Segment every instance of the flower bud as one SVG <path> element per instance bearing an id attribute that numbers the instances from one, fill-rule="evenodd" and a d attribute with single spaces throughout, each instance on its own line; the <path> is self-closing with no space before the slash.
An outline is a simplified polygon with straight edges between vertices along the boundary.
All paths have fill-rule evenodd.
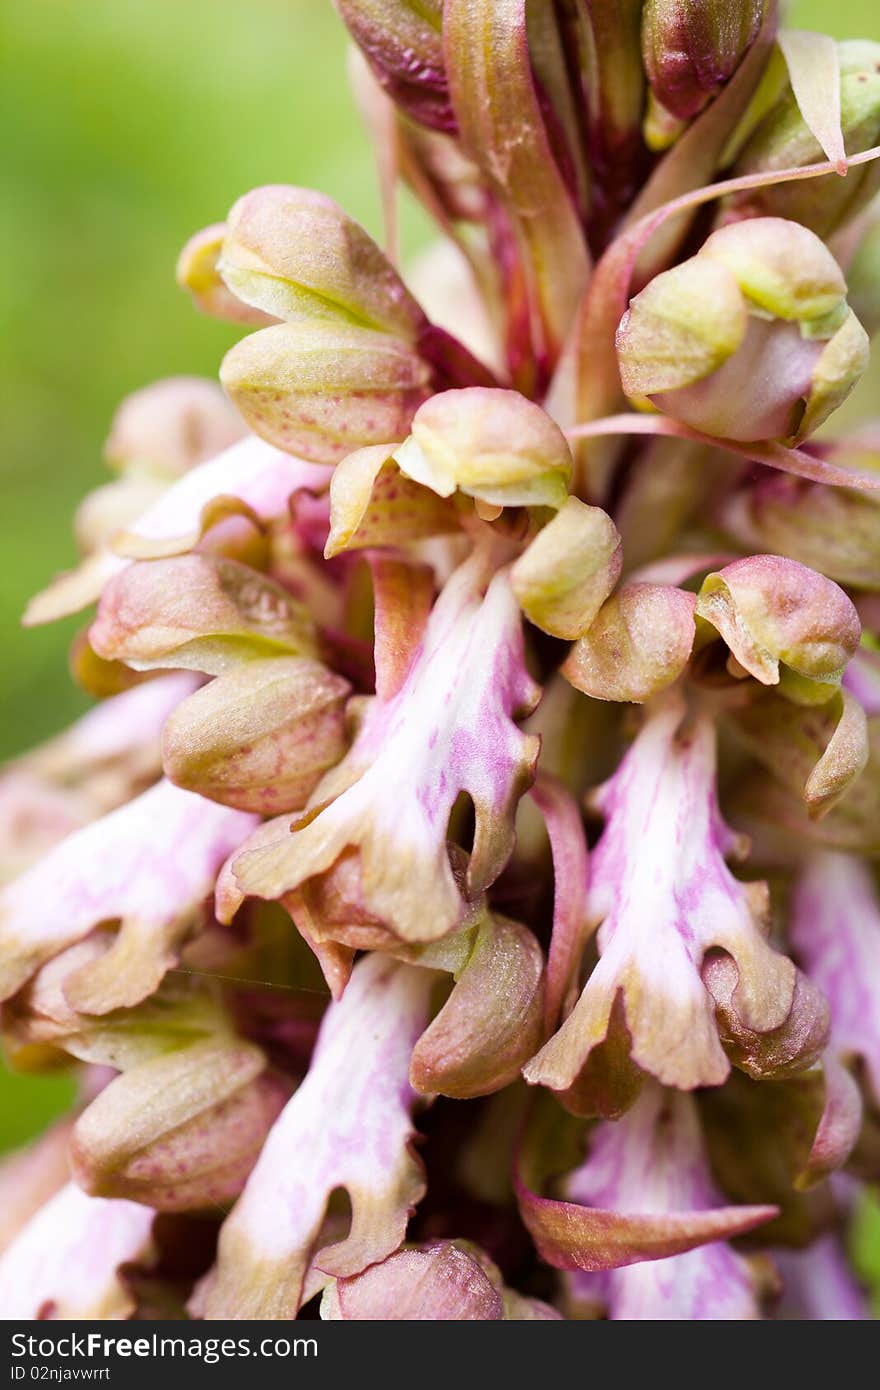
<path id="1" fill-rule="evenodd" d="M 541 1041 L 543 954 L 530 930 L 505 918 L 487 915 L 480 927 L 470 956 L 457 974 L 457 982 L 445 1005 L 414 1047 L 409 1077 L 416 1090 L 425 1093 L 437 1093 L 462 1099 L 488 1094 L 512 1082 Z"/>
<path id="2" fill-rule="evenodd" d="M 635 582 L 627 584 L 603 605 L 587 633 L 576 643 L 561 670 L 566 679 L 578 689 L 596 699 L 642 703 L 674 682 L 687 664 L 694 642 L 694 596 L 673 586 Z"/>
<path id="3" fill-rule="evenodd" d="M 321 1304 L 322 1320 L 551 1320 L 561 1317 L 555 1309 L 539 1300 L 521 1295 L 504 1285 L 501 1272 L 480 1248 L 465 1242 L 443 1240 L 401 1250 L 352 1278 L 333 1280 L 325 1289 Z"/>
<path id="4" fill-rule="evenodd" d="M 351 323 L 313 321 L 278 324 L 244 338 L 225 356 L 220 373 L 224 389 L 252 429 L 270 443 L 316 463 L 336 463 L 355 448 L 405 438 L 415 411 L 430 393 L 431 372 L 428 365 L 408 342 Z"/>
<path id="5" fill-rule="evenodd" d="M 661 148 L 675 131 L 675 122 L 691 121 L 731 78 L 760 30 L 766 0 L 646 0 L 642 16 L 642 54 L 650 89 L 651 108 L 647 116 L 646 137 L 651 148 Z"/>
<path id="6" fill-rule="evenodd" d="M 226 672 L 178 705 L 163 730 L 163 759 L 166 774 L 175 784 L 237 809 L 272 815 L 303 807 L 322 774 L 345 753 L 344 705 L 350 686 L 318 662 L 293 656 L 253 660 Z"/>
<path id="7" fill-rule="evenodd" d="M 820 178 L 785 182 L 741 193 L 729 201 L 730 214 L 737 216 L 772 215 L 797 221 L 825 239 L 850 220 L 870 201 L 880 184 L 880 165 L 874 161 L 850 169 L 844 179 L 835 174 Z M 741 150 L 732 174 L 738 177 L 803 166 L 822 161 L 826 156 L 801 114 L 795 94 L 788 85 Z M 880 138 L 880 45 L 866 41 L 850 41 L 839 44 L 841 129 L 846 153 L 851 156 L 875 146 Z"/>
<path id="8" fill-rule="evenodd" d="M 741 559 L 706 577 L 697 598 L 696 616 L 715 626 L 741 667 L 764 685 L 775 685 L 797 703 L 821 703 L 830 698 L 839 686 L 843 670 L 860 643 L 860 624 L 855 608 L 847 596 L 834 582 L 796 562 L 779 556 L 761 555 Z"/>
<path id="9" fill-rule="evenodd" d="M 711 235 L 696 256 L 655 277 L 632 301 L 617 330 L 617 352 L 622 384 L 628 396 L 648 398 L 659 410 L 707 434 L 738 441 L 785 440 L 796 442 L 814 430 L 845 398 L 867 366 L 868 337 L 847 305 L 845 281 L 835 259 L 815 235 L 797 223 L 775 218 L 758 218 L 726 226 Z"/>
<path id="10" fill-rule="evenodd" d="M 477 1260 L 454 1244 L 443 1241 L 412 1249 L 404 1249 L 352 1278 L 336 1281 L 325 1289 L 321 1306 L 321 1317 L 326 1320 L 502 1320 L 504 1316 L 502 1297 Z"/>
<path id="11" fill-rule="evenodd" d="M 198 1210 L 228 1203 L 241 1190 L 271 1127 L 286 1102 L 287 1086 L 266 1071 L 265 1055 L 253 1045 L 233 1040 L 207 1039 L 149 1059 L 121 1074 L 104 1089 L 76 1122 L 71 1144 L 71 1161 L 74 1178 L 90 1195 L 130 1199 L 164 1211 Z"/>
<path id="12" fill-rule="evenodd" d="M 197 553 L 130 564 L 106 588 L 89 635 L 93 646 L 102 658 L 123 660 L 138 669 L 170 666 L 216 674 L 241 661 L 275 655 L 313 655 L 313 636 L 310 618 L 304 608 L 276 583 L 242 563 L 212 555 Z"/>
<path id="13" fill-rule="evenodd" d="M 481 387 L 474 387 L 437 394 L 419 408 L 413 420 L 411 437 L 394 454 L 403 472 L 445 498 L 457 489 L 483 502 L 497 506 L 539 505 L 560 508 L 566 499 L 572 467 L 571 452 L 560 429 L 541 408 L 515 391 Z"/>
<path id="14" fill-rule="evenodd" d="M 423 313 L 380 248 L 332 199 L 310 190 L 284 185 L 271 185 L 254 190 L 237 201 L 229 215 L 218 268 L 225 282 L 237 298 L 273 317 L 284 321 L 327 320 L 345 325 L 355 324 L 414 342 L 426 320 Z"/>
<path id="15" fill-rule="evenodd" d="M 341 17 L 365 56 L 378 81 L 395 103 L 413 119 L 435 129 L 452 130 L 456 125 L 451 108 L 444 65 L 442 39 L 442 18 L 443 0 L 379 0 L 335 0 Z"/>
<path id="16" fill-rule="evenodd" d="M 160 380 L 126 397 L 116 411 L 104 449 L 105 460 L 110 467 L 120 470 L 136 465 L 174 478 L 226 449 L 242 437 L 245 429 L 215 383 L 205 379 L 181 376 Z"/>
<path id="17" fill-rule="evenodd" d="M 587 506 L 576 497 L 569 497 L 555 517 L 538 534 L 511 570 L 511 583 L 515 596 L 529 619 L 544 631 L 561 638 L 572 640 L 586 632 L 619 578 L 622 562 L 620 535 L 609 516 L 599 508 Z"/>

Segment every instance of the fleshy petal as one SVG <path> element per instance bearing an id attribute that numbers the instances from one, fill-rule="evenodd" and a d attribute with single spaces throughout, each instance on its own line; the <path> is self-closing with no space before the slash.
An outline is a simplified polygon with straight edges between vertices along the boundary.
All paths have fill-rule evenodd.
<path id="1" fill-rule="evenodd" d="M 89 1197 L 70 1183 L 38 1211 L 0 1260 L 0 1304 L 7 1319 L 122 1319 L 130 1317 L 136 1302 L 120 1274 L 121 1267 L 131 1263 L 149 1263 L 153 1255 L 152 1230 L 155 1213 L 140 1204 Z"/>
<path id="2" fill-rule="evenodd" d="M 420 650 L 400 690 L 389 701 L 377 701 L 368 712 L 349 755 L 312 796 L 313 810 L 299 823 L 280 823 L 276 842 L 240 855 L 233 869 L 244 893 L 275 898 L 329 870 L 348 846 L 358 847 L 365 900 L 375 915 L 404 940 L 430 940 L 446 934 L 460 920 L 462 904 L 447 858 L 446 839 L 448 820 L 459 791 L 467 791 L 476 806 L 476 833 L 467 882 L 474 897 L 503 869 L 512 848 L 514 807 L 532 779 L 538 745 L 514 726 L 512 717 L 533 707 L 538 694 L 524 667 L 518 610 L 504 571 L 497 574 L 482 597 L 480 563 L 473 561 L 456 571 L 433 609 Z"/>
<path id="3" fill-rule="evenodd" d="M 253 817 L 214 804 L 163 781 L 133 801 L 65 839 L 42 860 L 4 888 L 0 897 L 0 997 L 8 998 L 43 964 L 105 922 L 121 922 L 114 949 L 97 966 L 71 978 L 66 989 L 84 1012 L 102 1013 L 138 1002 L 153 991 L 197 921 L 199 911 L 225 858 L 255 825 Z"/>
<path id="4" fill-rule="evenodd" d="M 692 1100 L 650 1085 L 623 1121 L 603 1124 L 594 1134 L 588 1159 L 566 1182 L 567 1202 L 538 1197 L 519 1179 L 516 1187 L 521 1212 L 543 1259 L 557 1267 L 592 1274 L 611 1271 L 601 1282 L 590 1280 L 580 1287 L 602 1295 L 616 1317 L 739 1317 L 756 1315 L 744 1266 L 729 1248 L 715 1244 L 766 1223 L 777 1209 L 765 1206 L 723 1207 L 712 1184 Z M 675 1266 L 683 1280 L 677 1284 L 670 1260 L 701 1246 L 700 1257 Z"/>
<path id="5" fill-rule="evenodd" d="M 420 1169 L 410 1150 L 414 1134 L 410 1114 L 415 1097 L 407 1080 L 413 1043 L 426 1023 L 432 974 L 373 955 L 360 962 L 341 1002 L 331 1006 L 325 1018 L 309 1073 L 275 1125 L 241 1198 L 222 1228 L 217 1265 L 195 1295 L 194 1311 L 205 1318 L 287 1318 L 331 1276 L 350 1277 L 393 1252 L 403 1240 L 410 1210 L 425 1190 Z M 320 1233 L 330 1194 L 340 1186 L 348 1191 L 352 1208 L 351 1230 L 334 1244 L 321 1243 Z"/>
<path id="6" fill-rule="evenodd" d="M 716 1007 L 725 1009 L 723 1034 L 738 1045 L 737 1062 L 772 1074 L 775 1068 L 808 1064 L 823 1044 L 828 1020 L 790 961 L 769 948 L 761 924 L 764 905 L 761 885 L 738 883 L 724 861 L 738 843 L 721 819 L 715 793 L 715 737 L 710 721 L 700 716 L 682 724 L 685 710 L 679 697 L 670 697 L 650 718 L 613 777 L 594 798 L 607 826 L 592 856 L 588 914 L 602 923 L 598 936 L 600 958 L 576 1005 L 557 1033 L 525 1069 L 526 1079 L 564 1093 L 577 1112 L 588 1113 L 596 1106 L 613 1114 L 632 1099 L 633 1066 L 651 1073 L 664 1083 L 684 1089 L 721 1084 L 730 1066 L 718 1034 Z M 706 960 L 725 963 L 725 994 L 718 982 L 700 977 Z M 608 1096 L 598 1077 L 609 1063 L 617 1077 Z"/>

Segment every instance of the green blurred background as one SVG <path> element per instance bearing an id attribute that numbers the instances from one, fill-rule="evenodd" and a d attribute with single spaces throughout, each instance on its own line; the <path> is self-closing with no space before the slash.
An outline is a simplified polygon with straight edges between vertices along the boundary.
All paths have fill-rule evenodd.
<path id="1" fill-rule="evenodd" d="M 67 676 L 66 650 L 77 621 L 25 632 L 17 624 L 27 597 L 75 559 L 69 520 L 79 497 L 102 480 L 101 445 L 114 407 L 123 395 L 158 377 L 181 372 L 214 375 L 225 348 L 241 334 L 198 315 L 173 283 L 176 254 L 191 231 L 224 217 L 235 197 L 254 185 L 282 181 L 316 187 L 338 199 L 375 234 L 380 228 L 372 159 L 346 86 L 344 33 L 330 0 L 31 0 L 0 0 L 0 121 L 5 136 L 0 194 L 0 319 L 3 323 L 0 548 L 0 624 L 3 653 L 0 759 L 13 754 L 61 727 L 87 703 Z M 0 1149 L 19 1142 L 43 1124 L 68 1097 L 65 1081 L 12 1078 L 0 1071 Z M 880 36 L 877 0 L 797 0 L 790 8 L 790 21 L 845 37 Z M 410 218 L 409 241 L 419 239 L 419 222 Z"/>

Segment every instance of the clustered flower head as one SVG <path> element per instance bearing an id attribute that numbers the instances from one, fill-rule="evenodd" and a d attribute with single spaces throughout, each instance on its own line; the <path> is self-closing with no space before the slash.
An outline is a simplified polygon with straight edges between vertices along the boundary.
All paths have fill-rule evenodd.
<path id="1" fill-rule="evenodd" d="M 337 0 L 354 42 L 354 85 L 376 147 L 387 219 L 385 251 L 325 195 L 281 184 L 252 190 L 182 250 L 177 275 L 200 309 L 243 326 L 215 384 L 180 378 L 142 389 L 118 410 L 106 452 L 115 475 L 76 514 L 82 560 L 30 603 L 30 624 L 97 607 L 72 647 L 73 675 L 100 703 L 71 730 L 7 767 L 1 781 L 0 991 L 5 1055 L 23 1073 L 73 1068 L 80 1085 L 76 1111 L 0 1167 L 0 1305 L 9 1317 L 332 1319 L 861 1318 L 869 1312 L 846 1252 L 863 1185 L 880 1173 L 880 428 L 816 435 L 864 372 L 879 315 L 880 47 L 779 28 L 774 0 Z M 406 275 L 396 262 L 395 189 L 400 179 L 423 201 L 442 238 Z"/>

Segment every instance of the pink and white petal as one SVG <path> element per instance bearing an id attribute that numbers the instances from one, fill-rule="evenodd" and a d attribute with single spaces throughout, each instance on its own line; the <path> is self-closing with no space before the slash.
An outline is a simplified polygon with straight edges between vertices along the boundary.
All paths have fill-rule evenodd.
<path id="1" fill-rule="evenodd" d="M 872 1320 L 866 1296 L 850 1267 L 839 1239 L 833 1232 L 820 1237 L 804 1250 L 775 1250 L 773 1258 L 783 1282 L 782 1300 L 777 1315 L 784 1320 Z"/>
<path id="2" fill-rule="evenodd" d="M 115 554 L 134 559 L 153 558 L 183 553 L 195 546 L 223 502 L 229 511 L 237 508 L 261 525 L 286 517 L 290 498 L 301 488 L 323 493 L 329 482 L 330 470 L 282 452 L 252 435 L 185 474 L 135 521 L 112 541 Z"/>
<path id="3" fill-rule="evenodd" d="M 520 616 L 505 571 L 497 572 L 483 595 L 483 561 L 477 556 L 453 573 L 431 613 L 420 648 L 401 686 L 391 698 L 372 702 L 349 754 L 317 788 L 310 802 L 315 811 L 272 843 L 240 854 L 233 869 L 244 894 L 276 899 L 330 869 L 348 847 L 358 848 L 365 901 L 372 912 L 403 940 L 434 940 L 456 927 L 463 909 L 446 850 L 447 823 L 458 794 L 467 791 L 475 806 L 476 830 L 468 874 L 468 891 L 474 898 L 492 882 L 507 863 L 513 844 L 515 807 L 533 778 L 539 740 L 520 732 L 513 719 L 535 707 L 539 692 L 525 669 Z"/>
<path id="4" fill-rule="evenodd" d="M 838 1057 L 862 1059 L 875 1103 L 880 1104 L 880 903 L 870 867 L 856 856 L 827 851 L 813 853 L 805 859 L 795 890 L 790 928 L 791 943 L 807 971 L 829 1000 L 832 1020 L 831 1048 Z"/>
<path id="5" fill-rule="evenodd" d="M 515 1185 L 521 1213 L 542 1258 L 557 1268 L 579 1272 L 574 1286 L 577 1300 L 643 1304 L 647 1298 L 668 1296 L 671 1285 L 663 1272 L 653 1281 L 640 1274 L 631 1287 L 616 1282 L 625 1270 L 664 1267 L 699 1247 L 702 1253 L 718 1250 L 718 1243 L 757 1227 L 777 1213 L 772 1206 L 724 1206 L 713 1185 L 693 1099 L 649 1083 L 623 1120 L 602 1123 L 593 1133 L 587 1160 L 564 1181 L 565 1201 L 542 1197 L 527 1187 L 520 1172 Z M 725 1295 L 718 1275 L 730 1277 L 737 1263 L 712 1254 L 706 1265 L 691 1264 L 689 1283 L 680 1290 L 693 1311 L 705 1305 L 704 1317 L 731 1316 L 710 1311 L 714 1302 Z M 673 1313 L 642 1313 L 627 1316 L 677 1316 Z M 735 1294 L 737 1280 L 728 1292 Z"/>
<path id="6" fill-rule="evenodd" d="M 128 1319 L 136 1303 L 121 1274 L 124 1265 L 150 1263 L 153 1257 L 152 1230 L 155 1213 L 147 1207 L 128 1201 L 90 1198 L 72 1183 L 65 1186 L 36 1213 L 0 1259 L 0 1306 L 6 1319 Z"/>
<path id="7" fill-rule="evenodd" d="M 633 1078 L 620 1074 L 621 1105 L 591 1096 L 588 1066 L 592 1053 L 616 1034 L 631 1063 L 666 1084 L 687 1090 L 722 1083 L 730 1070 L 722 1041 L 735 1043 L 735 1062 L 766 1075 L 795 1062 L 804 1065 L 824 1044 L 821 1010 L 806 986 L 797 991 L 799 976 L 790 960 L 770 949 L 762 929 L 764 896 L 760 885 L 739 883 L 724 860 L 741 847 L 721 818 L 715 789 L 715 730 L 709 717 L 699 713 L 686 721 L 682 696 L 672 692 L 652 713 L 615 773 L 593 798 L 607 822 L 592 856 L 587 918 L 601 924 L 598 935 L 600 959 L 568 1019 L 525 1069 L 526 1080 L 565 1093 L 578 1082 L 578 1093 L 569 1097 L 577 1113 L 617 1113 L 632 1098 Z M 705 978 L 705 960 L 726 962 L 722 1001 L 714 977 Z M 716 1012 L 724 1004 L 722 1037 Z M 765 1035 L 773 1035 L 773 1049 L 764 1048 Z"/>
<path id="8" fill-rule="evenodd" d="M 120 922 L 122 928 L 113 947 L 97 965 L 68 980 L 71 1002 L 82 1011 L 100 1013 L 135 1004 L 151 993 L 176 959 L 178 948 L 191 932 L 223 862 L 256 825 L 256 817 L 214 804 L 162 780 L 135 800 L 69 836 L 0 893 L 0 997 L 9 998 L 45 963 L 104 923 Z"/>
<path id="9" fill-rule="evenodd" d="M 217 1263 L 196 1291 L 191 1310 L 204 1318 L 294 1318 L 299 1307 L 332 1277 L 349 1278 L 395 1251 L 403 1241 L 411 1209 L 424 1193 L 423 1170 L 410 1149 L 415 1135 L 410 1114 L 417 1098 L 408 1080 L 412 1047 L 428 1020 L 433 973 L 397 963 L 376 952 L 360 961 L 341 1000 L 331 1005 L 324 1018 L 309 1073 L 273 1128 L 243 1193 L 221 1230 Z M 321 1233 L 331 1193 L 342 1187 L 350 1196 L 352 1215 L 349 1233 L 334 1244 L 322 1243 Z"/>

